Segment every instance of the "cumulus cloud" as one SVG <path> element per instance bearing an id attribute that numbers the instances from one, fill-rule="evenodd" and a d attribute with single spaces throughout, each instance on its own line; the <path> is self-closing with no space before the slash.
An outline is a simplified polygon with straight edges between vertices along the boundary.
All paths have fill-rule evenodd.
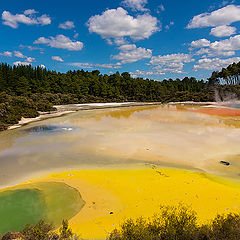
<path id="1" fill-rule="evenodd" d="M 210 57 L 217 56 L 223 56 L 227 57 L 235 55 L 235 51 L 236 51 L 240 50 L 240 35 L 238 35 L 222 40 L 213 42 L 209 44 L 210 45 L 206 48 L 201 48 L 198 52 L 197 50 L 196 55 L 199 55 L 206 54 Z"/>
<path id="2" fill-rule="evenodd" d="M 57 56 L 52 56 L 52 60 L 60 62 L 64 62 L 64 61 L 61 57 Z"/>
<path id="3" fill-rule="evenodd" d="M 64 29 L 70 29 L 75 28 L 74 22 L 70 21 L 66 21 L 66 22 L 59 24 L 59 28 Z"/>
<path id="4" fill-rule="evenodd" d="M 179 53 L 177 54 L 164 55 L 154 56 L 152 57 L 150 63 L 155 66 L 153 69 L 158 71 L 158 73 L 170 72 L 171 73 L 183 73 L 183 68 L 185 64 L 185 63 L 189 63 L 195 61 L 190 54 L 187 54 Z"/>
<path id="5" fill-rule="evenodd" d="M 200 40 L 192 41 L 190 45 L 192 46 L 190 47 L 197 48 L 208 47 L 209 46 L 211 42 L 209 40 L 205 39 L 198 39 Z"/>
<path id="6" fill-rule="evenodd" d="M 43 68 L 46 68 L 46 66 L 42 64 L 38 67 L 45 69 Z"/>
<path id="7" fill-rule="evenodd" d="M 2 16 L 2 18 L 3 24 L 9 26 L 13 28 L 18 28 L 18 27 L 20 23 L 28 25 L 42 25 L 42 26 L 46 25 L 51 24 L 51 18 L 45 14 L 39 17 L 36 17 L 34 14 L 38 13 L 33 9 L 27 9 L 29 10 L 25 10 L 23 14 L 12 14 L 8 11 L 3 11 Z"/>
<path id="8" fill-rule="evenodd" d="M 216 37 L 225 37 L 230 36 L 235 34 L 237 29 L 234 27 L 223 25 L 224 26 L 219 26 L 211 29 L 210 35 L 212 35 Z"/>
<path id="9" fill-rule="evenodd" d="M 0 56 L 11 57 L 12 57 L 13 53 L 12 55 L 12 52 L 8 51 L 4 51 L 6 52 L 0 53 Z"/>
<path id="10" fill-rule="evenodd" d="M 148 0 L 123 0 L 121 4 L 126 7 L 130 8 L 134 11 L 146 11 L 149 9 L 144 8 L 145 6 L 148 2 Z"/>
<path id="11" fill-rule="evenodd" d="M 132 63 L 138 61 L 142 59 L 151 58 L 152 56 L 152 50 L 139 47 L 137 48 L 135 44 L 129 44 L 125 45 L 119 46 L 120 52 L 118 55 L 114 55 L 113 58 L 114 59 L 120 60 L 122 64 L 128 63 Z"/>
<path id="12" fill-rule="evenodd" d="M 195 65 L 194 66 L 194 70 L 196 71 L 200 69 L 205 70 L 218 70 L 224 67 L 226 67 L 234 62 L 238 62 L 240 61 L 240 57 L 235 57 L 233 58 L 224 59 L 216 58 L 205 58 L 198 60 L 197 64 Z"/>
<path id="13" fill-rule="evenodd" d="M 129 15 L 127 11 L 120 7 L 120 8 L 107 10 L 100 15 L 96 15 L 91 17 L 88 22 L 89 32 L 94 33 L 92 32 L 99 34 L 102 38 L 107 39 L 114 38 L 114 39 L 118 38 L 129 37 L 135 40 L 139 40 L 148 38 L 156 31 L 160 30 L 157 25 L 158 21 L 157 18 L 153 17 L 148 14 L 139 15 L 135 18 Z"/>
<path id="14" fill-rule="evenodd" d="M 229 5 L 227 6 L 217 10 L 210 13 L 203 13 L 199 15 L 193 17 L 193 18 L 189 23 L 187 27 L 189 29 L 195 28 L 210 27 L 214 27 L 218 26 L 229 25 L 234 22 L 240 21 L 240 6 L 236 5 Z"/>
<path id="15" fill-rule="evenodd" d="M 45 44 L 53 48 L 55 48 L 66 49 L 70 51 L 78 51 L 82 50 L 83 47 L 83 43 L 79 41 L 73 41 L 69 38 L 63 35 L 58 35 L 55 37 L 50 36 L 49 38 L 41 37 L 34 41 L 34 44 Z"/>
<path id="16" fill-rule="evenodd" d="M 231 37 L 228 39 L 223 40 L 219 41 L 214 41 L 216 42 L 211 43 L 210 48 L 209 46 L 211 52 L 226 52 L 240 50 L 240 35 L 235 35 L 237 36 Z"/>

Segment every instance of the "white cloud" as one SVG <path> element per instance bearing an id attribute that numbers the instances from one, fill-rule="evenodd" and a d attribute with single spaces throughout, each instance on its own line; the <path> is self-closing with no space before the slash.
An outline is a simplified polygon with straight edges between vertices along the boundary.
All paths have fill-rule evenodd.
<path id="1" fill-rule="evenodd" d="M 14 56 L 15 56 L 19 58 L 28 58 L 24 55 L 19 51 L 14 51 Z"/>
<path id="2" fill-rule="evenodd" d="M 219 56 L 223 56 L 227 57 L 235 55 L 235 51 L 236 51 L 240 50 L 240 35 L 235 35 L 237 36 L 230 37 L 230 38 L 219 41 L 217 41 L 210 43 L 208 47 L 204 49 L 200 49 L 200 50 L 196 52 L 196 55 L 206 54 L 210 57 Z"/>
<path id="3" fill-rule="evenodd" d="M 43 27 L 43 25 L 47 25 L 51 24 L 51 18 L 49 17 L 45 14 L 37 18 L 38 23 L 42 25 Z"/>
<path id="4" fill-rule="evenodd" d="M 18 51 L 14 51 L 14 56 L 20 58 L 25 58 L 26 60 L 26 62 L 34 62 L 35 60 L 35 58 L 29 57 L 26 56 L 21 53 L 23 52 Z"/>
<path id="5" fill-rule="evenodd" d="M 235 34 L 237 29 L 234 27 L 223 25 L 224 26 L 219 26 L 212 29 L 211 30 L 210 35 L 212 35 L 216 37 L 223 37 L 230 36 L 234 34 Z"/>
<path id="6" fill-rule="evenodd" d="M 70 21 L 66 21 L 66 22 L 59 24 L 59 28 L 64 29 L 70 29 L 75 28 L 74 22 Z"/>
<path id="7" fill-rule="evenodd" d="M 9 26 L 13 28 L 17 28 L 19 26 L 19 22 L 20 23 L 28 25 L 46 25 L 51 24 L 51 18 L 45 14 L 39 17 L 36 17 L 36 16 L 32 14 L 37 12 L 33 9 L 29 9 L 24 12 L 24 14 L 15 14 L 17 15 L 12 14 L 8 11 L 3 11 L 2 16 L 3 24 Z"/>
<path id="8" fill-rule="evenodd" d="M 52 60 L 60 62 L 64 62 L 64 61 L 61 57 L 57 56 L 52 56 Z"/>
<path id="9" fill-rule="evenodd" d="M 27 62 L 15 61 L 17 62 L 12 63 L 17 66 L 22 65 L 31 65 L 31 63 Z"/>
<path id="10" fill-rule="evenodd" d="M 42 68 L 46 68 L 46 66 L 42 64 L 38 67 Z"/>
<path id="11" fill-rule="evenodd" d="M 114 60 L 115 59 L 120 60 L 122 64 L 128 63 L 132 63 L 138 61 L 142 59 L 151 58 L 152 56 L 152 50 L 139 47 L 137 48 L 135 44 L 126 44 L 128 45 L 123 45 L 119 47 L 120 51 L 121 52 L 117 55 L 112 56 Z"/>
<path id="12" fill-rule="evenodd" d="M 130 37 L 135 40 L 139 40 L 148 38 L 156 31 L 160 30 L 157 25 L 158 21 L 157 18 L 153 17 L 148 14 L 139 15 L 135 18 L 129 15 L 127 11 L 120 7 L 120 8 L 107 10 L 100 15 L 96 15 L 91 17 L 88 22 L 89 30 L 92 34 L 94 32 L 98 34 L 103 38 L 108 39 L 113 38 L 117 38 Z"/>
<path id="13" fill-rule="evenodd" d="M 193 18 L 189 23 L 187 27 L 189 29 L 196 28 L 209 27 L 213 27 L 225 25 L 229 25 L 234 22 L 240 21 L 240 6 L 236 5 L 229 5 L 227 6 L 217 10 L 210 13 L 203 13 L 199 15 L 193 17 Z"/>
<path id="14" fill-rule="evenodd" d="M 121 46 L 118 48 L 122 51 L 130 51 L 136 49 L 136 45 L 134 44 L 126 44 Z"/>
<path id="15" fill-rule="evenodd" d="M 240 57 L 233 57 L 235 58 L 222 59 L 218 58 L 214 58 L 210 59 L 211 58 L 205 58 L 198 60 L 197 64 L 195 65 L 194 66 L 194 70 L 196 71 L 200 69 L 205 70 L 221 70 L 221 68 L 226 67 L 234 62 L 238 62 L 240 61 Z"/>
<path id="16" fill-rule="evenodd" d="M 30 62 L 35 62 L 35 58 L 29 57 L 28 58 L 27 56 L 26 61 L 32 63 Z"/>
<path id="17" fill-rule="evenodd" d="M 148 2 L 148 0 L 123 0 L 121 4 L 127 7 L 132 9 L 134 11 L 148 11 L 148 9 L 144 8 L 145 6 Z"/>
<path id="18" fill-rule="evenodd" d="M 122 37 L 120 38 L 115 38 L 114 40 L 114 44 L 118 45 L 118 46 L 122 45 L 127 44 L 127 41 Z M 109 40 L 109 39 L 108 38 L 108 40 Z"/>
<path id="19" fill-rule="evenodd" d="M 229 57 L 235 55 L 235 51 L 226 51 L 223 49 L 213 50 L 209 48 L 202 48 L 196 52 L 196 55 L 200 55 L 207 54 L 209 58 L 210 57 L 221 56 L 225 57 Z M 204 55 L 203 57 L 205 57 Z"/>
<path id="20" fill-rule="evenodd" d="M 182 71 L 185 64 L 185 63 L 189 63 L 195 61 L 192 57 L 192 56 L 188 54 L 179 53 L 177 54 L 165 55 L 153 56 L 151 59 L 150 63 L 156 66 L 152 69 L 157 70 L 158 73 L 163 73 L 167 72 L 174 73 L 183 73 L 183 71 Z"/>
<path id="21" fill-rule="evenodd" d="M 6 51 L 2 53 L 0 53 L 0 56 L 12 57 L 12 52 Z"/>
<path id="22" fill-rule="evenodd" d="M 23 49 L 26 48 L 31 51 L 36 50 L 44 51 L 43 50 L 43 48 L 41 48 L 33 46 L 26 46 L 21 44 L 20 46 L 19 44 L 19 48 Z"/>
<path id="23" fill-rule="evenodd" d="M 210 47 L 210 51 L 217 52 L 226 52 L 231 51 L 240 50 L 240 35 L 235 35 L 237 36 L 231 37 L 228 39 L 223 40 L 219 41 L 214 41 L 216 42 L 211 43 Z"/>
<path id="24" fill-rule="evenodd" d="M 165 75 L 165 73 L 160 71 L 147 71 L 137 70 L 134 72 L 130 72 L 130 73 L 133 78 L 142 77 L 158 76 Z"/>
<path id="25" fill-rule="evenodd" d="M 192 46 L 190 47 L 196 48 L 200 48 L 209 46 L 211 42 L 209 40 L 205 39 L 198 39 L 200 40 L 192 41 L 190 45 Z"/>
<path id="26" fill-rule="evenodd" d="M 34 44 L 45 44 L 51 47 L 55 48 L 66 49 L 70 51 L 78 51 L 82 50 L 83 46 L 83 43 L 79 41 L 73 41 L 69 38 L 63 35 L 58 35 L 55 37 L 50 36 L 49 38 L 41 37 L 35 41 L 34 40 Z"/>
<path id="27" fill-rule="evenodd" d="M 93 64 L 89 63 L 73 62 L 75 63 L 70 63 L 69 65 L 80 68 L 93 68 L 95 67 L 100 68 L 115 69 L 121 68 L 121 64 L 120 63 L 114 64 Z"/>
<path id="28" fill-rule="evenodd" d="M 93 64 L 94 67 L 106 68 L 111 69 L 116 69 L 121 68 L 121 64 L 117 63 L 118 64 Z"/>
<path id="29" fill-rule="evenodd" d="M 28 9 L 24 11 L 24 15 L 30 15 L 38 13 L 36 10 L 32 9 Z"/>

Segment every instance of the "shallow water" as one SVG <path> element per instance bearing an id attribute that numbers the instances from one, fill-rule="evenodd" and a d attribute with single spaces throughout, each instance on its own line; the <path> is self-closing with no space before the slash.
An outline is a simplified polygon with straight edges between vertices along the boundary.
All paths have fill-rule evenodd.
<path id="1" fill-rule="evenodd" d="M 49 172 L 53 170 L 92 168 L 119 165 L 143 164 L 152 163 L 164 166 L 177 167 L 202 171 L 210 173 L 232 177 L 239 177 L 240 171 L 240 150 L 239 146 L 240 136 L 240 130 L 239 117 L 222 117 L 192 112 L 200 106 L 190 106 L 179 105 L 175 106 L 149 106 L 95 110 L 81 111 L 61 117 L 30 124 L 21 128 L 0 133 L 0 185 L 4 186 L 28 179 L 33 175 L 40 172 Z M 220 165 L 219 161 L 228 161 L 232 164 L 228 166 Z"/>

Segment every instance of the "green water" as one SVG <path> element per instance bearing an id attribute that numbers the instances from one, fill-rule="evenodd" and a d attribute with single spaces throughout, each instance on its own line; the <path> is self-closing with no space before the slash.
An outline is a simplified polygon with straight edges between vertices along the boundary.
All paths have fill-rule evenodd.
<path id="1" fill-rule="evenodd" d="M 78 213 L 84 205 L 85 203 L 76 189 L 72 188 L 67 185 L 63 183 L 39 183 L 37 184 L 31 184 L 27 185 L 20 189 L 16 189 L 5 191 L 0 193 L 0 233 L 4 234 L 8 231 L 18 231 L 22 229 L 26 224 L 35 224 L 42 219 L 45 219 L 47 222 L 52 223 L 56 228 L 60 225 L 63 219 L 69 219 Z"/>
<path id="2" fill-rule="evenodd" d="M 24 227 L 28 222 L 33 224 L 37 223 L 41 219 L 46 218 L 46 206 L 45 202 L 44 197 L 39 190 L 29 189 L 22 190 L 13 190 L 4 192 L 0 194 L 0 233 L 4 233 L 8 231 L 18 231 Z"/>

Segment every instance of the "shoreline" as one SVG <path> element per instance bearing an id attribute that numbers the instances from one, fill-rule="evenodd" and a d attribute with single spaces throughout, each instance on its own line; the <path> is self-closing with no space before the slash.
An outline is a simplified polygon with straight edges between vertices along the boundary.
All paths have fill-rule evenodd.
<path id="1" fill-rule="evenodd" d="M 147 106 L 155 106 L 163 104 L 160 102 L 153 102 L 149 103 L 145 102 L 141 103 L 142 102 L 127 102 L 125 103 L 96 103 L 78 104 L 58 105 L 53 106 L 58 110 L 47 113 L 45 111 L 44 113 L 40 112 L 39 111 L 40 115 L 38 117 L 34 118 L 23 118 L 16 124 L 10 126 L 5 130 L 13 130 L 29 124 L 33 122 L 36 122 L 44 120 L 51 118 L 59 117 L 72 113 L 79 111 L 90 110 L 102 109 L 117 108 L 126 107 Z"/>
<path id="2" fill-rule="evenodd" d="M 24 126 L 33 122 L 36 122 L 44 120 L 51 118 L 59 117 L 72 113 L 79 111 L 90 110 L 104 109 L 115 108 L 131 107 L 146 106 L 169 105 L 182 105 L 186 104 L 199 106 L 202 105 L 207 105 L 204 107 L 208 108 L 212 107 L 213 108 L 233 108 L 229 106 L 225 106 L 228 104 L 240 104 L 240 101 L 229 102 L 199 102 L 189 101 L 185 101 L 183 102 L 171 102 L 167 103 L 157 102 L 131 102 L 115 103 L 117 102 L 109 103 L 91 103 L 75 104 L 59 105 L 55 105 L 53 106 L 57 109 L 56 111 L 48 112 L 39 112 L 40 114 L 38 117 L 34 118 L 23 118 L 16 124 L 10 126 L 5 130 L 12 130 Z"/>

